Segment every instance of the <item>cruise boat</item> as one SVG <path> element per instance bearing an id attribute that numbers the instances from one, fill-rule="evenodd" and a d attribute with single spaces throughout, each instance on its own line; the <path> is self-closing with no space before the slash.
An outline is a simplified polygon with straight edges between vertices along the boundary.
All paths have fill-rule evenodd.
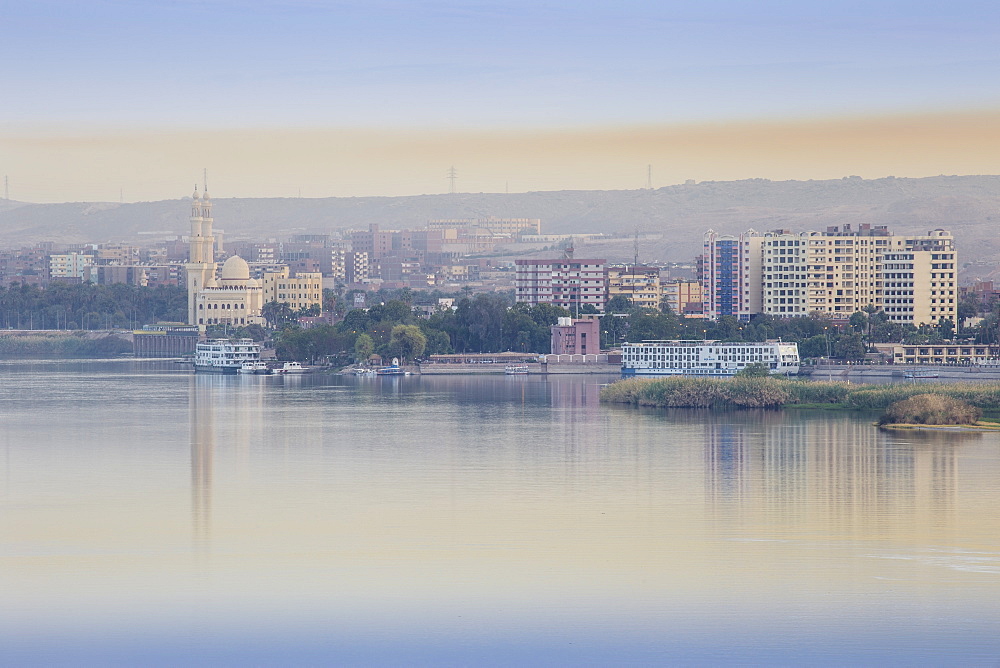
<path id="1" fill-rule="evenodd" d="M 529 367 L 525 364 L 511 364 L 505 366 L 505 374 L 510 375 L 521 375 L 529 373 Z"/>
<path id="2" fill-rule="evenodd" d="M 251 339 L 214 339 L 198 343 L 196 347 L 194 362 L 194 368 L 196 372 L 205 372 L 229 374 L 236 374 L 242 367 L 244 363 L 260 362 L 261 346 Z"/>
<path id="3" fill-rule="evenodd" d="M 626 377 L 633 376 L 662 376 L 675 375 L 709 377 L 731 377 L 750 364 L 764 364 L 772 375 L 794 375 L 798 373 L 800 361 L 796 343 L 772 342 L 724 342 L 708 340 L 666 340 L 624 344 L 622 348 L 622 375 Z"/>
<path id="4" fill-rule="evenodd" d="M 904 378 L 911 379 L 928 379 L 939 378 L 940 375 L 938 371 L 933 369 L 917 369 L 904 372 Z"/>

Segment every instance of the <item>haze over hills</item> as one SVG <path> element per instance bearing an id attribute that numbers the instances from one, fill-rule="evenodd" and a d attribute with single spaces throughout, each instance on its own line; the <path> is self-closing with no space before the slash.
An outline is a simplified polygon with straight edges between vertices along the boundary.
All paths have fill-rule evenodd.
<path id="1" fill-rule="evenodd" d="M 762 179 L 669 186 L 653 190 L 448 194 L 399 197 L 229 199 L 215 196 L 215 220 L 228 239 L 268 239 L 296 233 L 329 233 L 379 223 L 383 228 L 419 227 L 436 218 L 517 217 L 541 218 L 543 233 L 592 232 L 630 234 L 637 228 L 646 233 L 663 233 L 662 239 L 642 242 L 641 259 L 649 261 L 688 261 L 700 250 L 702 233 L 709 228 L 725 233 L 782 228 L 798 231 L 847 224 L 884 224 L 898 232 L 921 232 L 940 227 L 954 231 L 963 262 L 1000 263 L 1000 176 L 938 176 L 923 178 L 888 178 L 869 180 L 853 177 L 835 180 L 774 182 Z M 186 201 L 182 199 L 152 202 L 31 204 L 0 200 L 0 247 L 14 248 L 45 240 L 68 243 L 148 240 L 163 235 L 184 235 L 188 228 Z M 589 247 L 578 245 L 578 254 L 598 254 L 612 260 L 630 258 L 633 252 L 630 240 Z"/>

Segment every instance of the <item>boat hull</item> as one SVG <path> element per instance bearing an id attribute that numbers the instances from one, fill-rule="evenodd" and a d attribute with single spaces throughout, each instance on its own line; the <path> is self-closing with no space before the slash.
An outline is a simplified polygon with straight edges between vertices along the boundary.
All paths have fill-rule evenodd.
<path id="1" fill-rule="evenodd" d="M 236 375 L 239 368 L 234 366 L 212 366 L 195 364 L 194 369 L 196 373 L 208 373 L 228 375 Z"/>

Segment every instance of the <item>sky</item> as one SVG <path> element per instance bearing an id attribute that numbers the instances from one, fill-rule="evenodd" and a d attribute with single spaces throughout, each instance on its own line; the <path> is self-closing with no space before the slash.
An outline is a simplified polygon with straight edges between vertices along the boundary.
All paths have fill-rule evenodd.
<path id="1" fill-rule="evenodd" d="M 984 2 L 820 2 L 707 0 L 703 2 L 577 1 L 225 0 L 130 1 L 0 0 L 0 100 L 0 173 L 9 176 L 12 200 L 35 201 L 165 199 L 185 195 L 207 167 L 214 196 L 354 196 L 447 192 L 447 170 L 456 167 L 458 190 L 475 192 L 644 187 L 651 169 L 654 187 L 695 180 L 924 176 L 942 173 L 1000 173 L 1000 52 L 1000 5 Z"/>

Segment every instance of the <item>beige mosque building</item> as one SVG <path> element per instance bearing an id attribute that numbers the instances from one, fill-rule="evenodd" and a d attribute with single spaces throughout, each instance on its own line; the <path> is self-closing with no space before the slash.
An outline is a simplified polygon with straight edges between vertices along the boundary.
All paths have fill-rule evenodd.
<path id="1" fill-rule="evenodd" d="M 196 187 L 192 201 L 189 261 L 186 265 L 188 297 L 188 322 L 203 331 L 208 325 L 225 324 L 240 326 L 251 324 L 265 324 L 261 311 L 265 300 L 261 281 L 251 278 L 248 263 L 239 256 L 233 256 L 226 260 L 217 279 L 217 264 L 214 259 L 215 238 L 213 234 L 212 202 L 207 190 L 200 197 Z"/>

